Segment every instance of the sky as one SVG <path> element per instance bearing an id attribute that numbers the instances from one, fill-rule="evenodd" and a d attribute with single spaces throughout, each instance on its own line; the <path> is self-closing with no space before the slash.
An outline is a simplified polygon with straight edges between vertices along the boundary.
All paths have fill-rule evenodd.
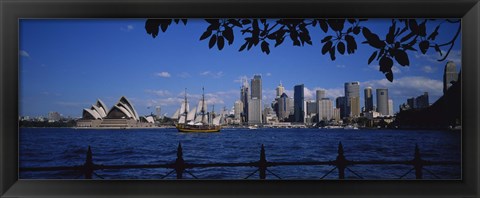
<path id="1" fill-rule="evenodd" d="M 310 30 L 313 44 L 300 47 L 294 46 L 287 38 L 283 44 L 275 48 L 270 43 L 270 54 L 261 53 L 260 45 L 249 50 L 237 51 L 244 42 L 240 32 L 235 32 L 235 42 L 230 46 L 226 44 L 223 50 L 219 51 L 216 47 L 209 49 L 207 40 L 199 41 L 200 37 L 209 24 L 202 19 L 190 19 L 186 26 L 182 24 L 170 26 L 167 31 L 154 38 L 146 33 L 145 26 L 146 19 L 22 19 L 20 21 L 19 62 L 20 116 L 46 116 L 50 111 L 58 112 L 66 117 L 80 117 L 84 108 L 89 108 L 100 98 L 110 109 L 123 96 L 127 97 L 140 115 L 148 115 L 155 112 L 155 107 L 160 105 L 162 113 L 171 116 L 180 105 L 186 87 L 191 107 L 198 102 L 204 86 L 206 99 L 209 105 L 214 103 L 216 111 L 224 107 L 231 109 L 235 101 L 239 99 L 242 79 L 252 79 L 255 74 L 262 75 L 263 103 L 269 105 L 275 96 L 275 89 L 281 81 L 288 96 L 293 97 L 293 86 L 304 83 L 306 99 L 315 99 L 315 89 L 326 89 L 326 96 L 333 100 L 337 97 L 344 96 L 344 82 L 360 81 L 361 107 L 364 103 L 363 88 L 389 88 L 389 97 L 394 103 L 394 111 L 409 98 L 421 95 L 425 92 L 429 93 L 430 103 L 435 102 L 443 93 L 443 69 L 448 60 L 454 61 L 460 72 L 461 66 L 461 35 L 457 39 L 447 60 L 439 62 L 440 55 L 430 48 L 426 54 L 418 52 L 409 52 L 410 66 L 404 67 L 394 62 L 394 81 L 390 83 L 380 71 L 377 60 L 367 65 L 368 59 L 375 49 L 366 44 L 361 44 L 365 39 L 360 35 L 356 37 L 358 49 L 353 55 L 337 55 L 336 61 L 332 61 L 328 55 L 322 55 L 321 50 L 323 46 L 321 40 L 324 36 L 334 34 L 330 31 L 325 33 L 318 27 Z M 364 23 L 371 31 L 383 36 L 389 31 L 390 19 L 371 19 Z M 452 38 L 459 24 L 442 23 L 437 40 L 447 41 Z M 427 27 L 430 33 L 443 19 L 431 22 Z"/>

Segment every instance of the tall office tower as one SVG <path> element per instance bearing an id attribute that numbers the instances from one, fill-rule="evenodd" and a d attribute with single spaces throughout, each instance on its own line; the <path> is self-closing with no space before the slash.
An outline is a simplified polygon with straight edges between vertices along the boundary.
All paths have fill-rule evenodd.
<path id="1" fill-rule="evenodd" d="M 457 81 L 458 79 L 458 75 L 455 63 L 452 61 L 448 61 L 446 65 L 444 70 L 443 83 L 443 93 L 445 94 L 448 89 L 452 84 L 452 83 Z"/>
<path id="2" fill-rule="evenodd" d="M 325 90 L 316 90 L 316 101 L 323 100 L 321 99 L 325 98 Z"/>
<path id="3" fill-rule="evenodd" d="M 364 89 L 364 96 L 365 104 L 364 109 L 365 109 L 364 111 L 366 112 L 373 111 L 373 99 L 372 88 L 370 87 L 368 87 Z"/>
<path id="4" fill-rule="evenodd" d="M 411 110 L 412 109 L 416 108 L 415 102 L 415 98 L 413 97 L 411 98 L 409 98 L 407 99 L 407 103 Z"/>
<path id="5" fill-rule="evenodd" d="M 241 120 L 241 116 L 243 111 L 243 106 L 244 106 L 242 101 L 238 100 L 234 103 L 234 116 L 235 120 Z"/>
<path id="6" fill-rule="evenodd" d="M 424 94 L 419 96 L 415 98 L 415 104 L 416 104 L 415 108 L 419 108 L 417 109 L 429 107 L 429 99 L 428 92 L 424 92 Z"/>
<path id="7" fill-rule="evenodd" d="M 317 102 L 319 103 L 318 107 L 318 121 L 327 120 L 328 120 L 332 119 L 333 115 L 333 101 L 328 98 L 323 98 Z"/>
<path id="8" fill-rule="evenodd" d="M 162 118 L 161 117 L 161 107 L 160 106 L 156 106 L 155 108 L 156 112 L 155 117 L 158 119 Z"/>
<path id="9" fill-rule="evenodd" d="M 340 109 L 338 108 L 334 108 L 333 111 L 333 115 L 332 116 L 334 117 L 331 117 L 337 121 L 339 121 L 341 119 L 340 114 Z"/>
<path id="10" fill-rule="evenodd" d="M 287 99 L 287 106 L 289 110 L 288 109 L 289 113 L 289 117 L 291 114 L 293 117 L 294 113 L 294 99 L 290 97 L 288 98 Z"/>
<path id="11" fill-rule="evenodd" d="M 345 97 L 343 96 L 341 97 L 337 97 L 336 100 L 336 108 L 340 109 L 340 119 L 344 119 L 342 118 L 346 117 L 345 110 L 346 106 L 345 105 Z"/>
<path id="12" fill-rule="evenodd" d="M 360 99 L 359 101 L 360 95 L 359 91 L 360 89 L 359 85 L 360 83 L 358 82 L 348 82 L 344 84 L 345 94 L 345 116 L 353 117 L 359 115 L 359 113 L 357 115 L 356 112 L 361 112 L 360 111 Z M 356 97 L 359 99 L 354 101 L 359 103 L 357 104 L 356 102 L 354 105 L 355 109 L 352 109 L 351 103 L 352 105 L 351 99 L 355 97 Z M 355 114 L 350 113 L 353 111 Z"/>
<path id="13" fill-rule="evenodd" d="M 290 111 L 288 104 L 288 96 L 284 92 L 280 97 L 278 101 L 278 118 L 281 122 L 282 121 L 289 117 L 290 112 L 289 109 Z"/>
<path id="14" fill-rule="evenodd" d="M 248 102 L 248 123 L 251 124 L 258 124 L 262 123 L 262 83 L 261 76 L 259 75 L 254 75 L 254 77 L 251 81 L 251 96 L 249 101 Z"/>
<path id="15" fill-rule="evenodd" d="M 351 97 L 350 102 L 350 106 L 351 110 L 350 113 L 350 117 L 359 117 L 360 115 L 360 97 Z"/>
<path id="16" fill-rule="evenodd" d="M 251 81 L 251 99 L 262 99 L 262 83 L 261 76 L 259 75 L 254 75 L 254 77 Z"/>
<path id="17" fill-rule="evenodd" d="M 317 101 L 313 100 L 310 100 L 306 101 L 306 114 L 308 115 L 312 115 L 312 114 L 314 115 L 318 113 L 317 110 L 318 110 L 317 103 L 318 105 Z"/>
<path id="18" fill-rule="evenodd" d="M 285 90 L 281 82 L 280 83 L 277 87 L 276 90 L 276 98 L 280 98 L 280 97 L 284 92 Z"/>
<path id="19" fill-rule="evenodd" d="M 377 111 L 382 115 L 388 115 L 389 111 L 388 110 L 388 89 L 376 89 L 376 95 L 377 107 Z"/>
<path id="20" fill-rule="evenodd" d="M 394 100 L 390 99 L 388 101 L 388 114 L 389 116 L 393 116 L 394 115 L 393 106 L 393 101 Z"/>
<path id="21" fill-rule="evenodd" d="M 298 85 L 294 86 L 294 121 L 303 123 L 304 121 L 304 111 L 305 113 L 304 104 L 304 85 L 302 84 L 300 85 Z"/>
<path id="22" fill-rule="evenodd" d="M 245 80 L 241 88 L 240 100 L 243 104 L 243 112 L 241 113 L 242 121 L 243 122 L 248 122 L 248 103 L 250 99 L 250 94 L 249 85 L 246 79 Z"/>

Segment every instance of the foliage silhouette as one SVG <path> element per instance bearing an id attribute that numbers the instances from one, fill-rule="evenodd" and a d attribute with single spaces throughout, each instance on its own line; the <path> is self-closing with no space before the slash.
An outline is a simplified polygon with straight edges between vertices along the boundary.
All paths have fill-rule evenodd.
<path id="1" fill-rule="evenodd" d="M 419 51 L 424 55 L 431 47 L 442 57 L 437 61 L 442 61 L 446 59 L 453 47 L 461 29 L 460 20 L 417 19 L 392 19 L 388 32 L 385 36 L 381 37 L 362 24 L 368 19 L 279 19 L 275 20 L 269 19 L 204 19 L 209 24 L 206 30 L 200 37 L 200 41 L 208 39 L 208 47 L 212 49 L 216 45 L 219 51 L 225 47 L 225 40 L 229 46 L 233 44 L 237 32 L 241 33 L 244 40 L 238 51 L 249 50 L 259 44 L 262 52 L 268 55 L 271 51 L 271 43 L 275 47 L 284 44 L 285 39 L 290 40 L 294 46 L 314 45 L 309 32 L 315 28 L 319 28 L 326 34 L 321 41 L 322 47 L 321 53 L 324 55 L 329 54 L 331 61 L 335 60 L 337 55 L 353 54 L 357 49 L 357 39 L 366 39 L 361 44 L 366 44 L 375 49 L 366 62 L 370 64 L 374 61 L 378 61 L 380 67 L 379 71 L 383 73 L 388 80 L 392 82 L 394 78 L 392 70 L 395 61 L 401 66 L 410 66 L 408 51 Z M 187 26 L 187 19 L 147 19 L 145 26 L 146 32 L 154 38 L 158 36 L 160 30 L 165 33 L 170 25 L 182 23 Z M 444 22 L 458 24 L 457 32 L 449 41 L 437 42 L 438 30 Z M 427 24 L 431 24 L 440 21 L 432 32 L 428 32 Z M 442 48 L 447 48 L 446 53 L 442 54 Z"/>

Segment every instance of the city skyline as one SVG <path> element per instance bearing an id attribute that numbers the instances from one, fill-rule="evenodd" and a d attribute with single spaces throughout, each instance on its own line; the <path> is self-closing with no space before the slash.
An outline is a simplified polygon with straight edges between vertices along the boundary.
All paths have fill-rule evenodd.
<path id="1" fill-rule="evenodd" d="M 378 69 L 378 63 L 367 64 L 367 58 L 373 50 L 359 42 L 358 50 L 355 54 L 340 56 L 334 61 L 321 54 L 321 46 L 318 42 L 312 46 L 294 47 L 289 44 L 271 50 L 270 55 L 265 55 L 257 48 L 244 52 L 238 52 L 239 42 L 220 51 L 216 49 L 208 49 L 207 42 L 197 41 L 205 27 L 204 20 L 189 20 L 187 26 L 179 25 L 153 40 L 143 29 L 145 20 L 20 20 L 20 116 L 34 116 L 45 115 L 49 112 L 59 112 L 65 116 L 80 117 L 83 109 L 92 105 L 92 101 L 101 99 L 109 106 L 115 104 L 122 95 L 130 99 L 140 115 L 155 113 L 155 107 L 160 105 L 162 114 L 167 113 L 170 117 L 180 106 L 186 87 L 191 107 L 195 105 L 201 94 L 201 87 L 205 87 L 207 102 L 221 109 L 231 109 L 236 101 L 240 99 L 240 87 L 244 80 L 251 80 L 254 75 L 262 75 L 262 104 L 270 104 L 276 96 L 276 88 L 281 81 L 288 97 L 293 97 L 293 86 L 300 84 L 305 84 L 304 95 L 306 100 L 315 99 L 316 90 L 323 89 L 332 101 L 344 94 L 343 83 L 359 81 L 361 93 L 366 87 L 379 88 L 387 88 L 394 105 L 394 112 L 409 98 L 428 92 L 431 104 L 443 94 L 443 70 L 448 60 L 453 60 L 459 71 L 461 67 L 460 43 L 456 42 L 452 52 L 445 62 L 437 62 L 438 55 L 431 49 L 426 55 L 419 53 L 411 53 L 411 67 L 404 67 L 394 64 L 395 81 L 391 84 Z M 379 32 L 388 31 L 389 20 L 369 20 L 370 28 Z M 360 107 L 364 106 L 364 95 L 360 94 Z M 449 37 L 447 32 L 440 32 L 440 36 Z M 319 38 L 325 34 L 313 36 Z"/>

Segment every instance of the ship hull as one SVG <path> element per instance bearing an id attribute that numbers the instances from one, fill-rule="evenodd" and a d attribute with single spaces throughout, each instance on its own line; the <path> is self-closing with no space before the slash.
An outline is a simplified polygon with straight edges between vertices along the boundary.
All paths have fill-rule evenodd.
<path id="1" fill-rule="evenodd" d="M 179 132 L 192 133 L 207 133 L 216 132 L 220 132 L 221 128 L 220 126 L 193 126 L 177 125 L 176 127 Z"/>

